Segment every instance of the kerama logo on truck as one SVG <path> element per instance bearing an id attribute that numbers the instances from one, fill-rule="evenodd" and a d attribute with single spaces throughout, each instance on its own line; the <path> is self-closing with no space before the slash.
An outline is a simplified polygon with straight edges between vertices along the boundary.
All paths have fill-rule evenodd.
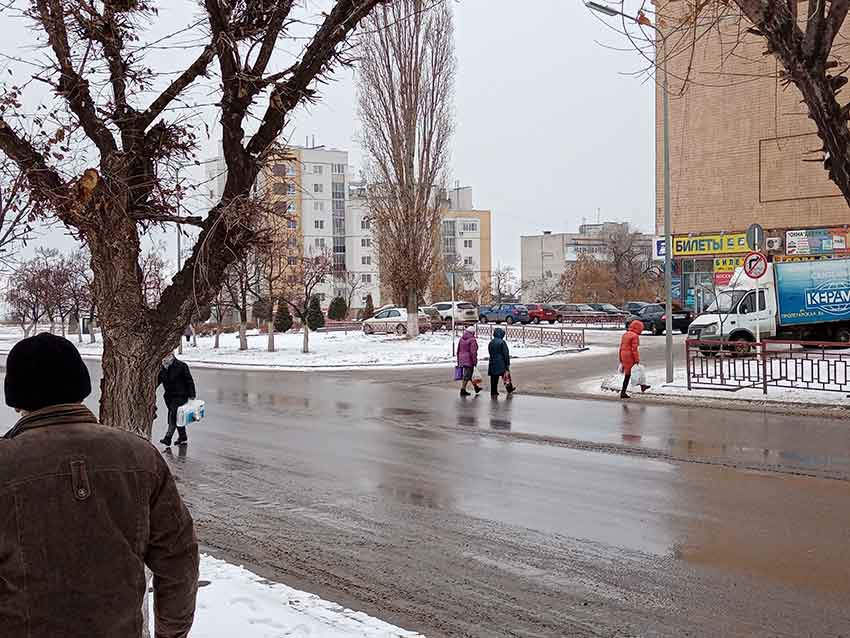
<path id="1" fill-rule="evenodd" d="M 794 325 L 838 321 L 850 321 L 850 260 L 845 259 L 822 261 L 774 263 L 774 268 L 779 309 L 779 324 L 784 325 Z"/>

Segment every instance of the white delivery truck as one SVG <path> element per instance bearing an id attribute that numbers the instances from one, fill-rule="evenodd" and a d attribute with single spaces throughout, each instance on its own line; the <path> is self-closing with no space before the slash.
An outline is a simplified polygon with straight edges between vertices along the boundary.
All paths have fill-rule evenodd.
<path id="1" fill-rule="evenodd" d="M 736 270 L 728 286 L 721 290 L 712 304 L 690 324 L 688 333 L 690 339 L 755 342 L 758 324 L 761 339 L 772 338 L 815 341 L 850 342 L 850 259 L 830 259 L 830 260 L 771 263 L 767 265 L 767 272 L 759 279 L 750 279 L 741 267 Z M 759 296 L 757 305 L 756 290 Z"/>

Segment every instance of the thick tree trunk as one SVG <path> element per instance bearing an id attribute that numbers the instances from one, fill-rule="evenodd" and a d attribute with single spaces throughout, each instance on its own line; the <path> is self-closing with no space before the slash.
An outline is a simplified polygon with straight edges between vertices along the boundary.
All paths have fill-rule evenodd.
<path id="1" fill-rule="evenodd" d="M 240 321 L 239 332 L 240 351 L 248 350 L 247 333 L 247 321 L 242 320 L 244 321 Z"/>
<path id="2" fill-rule="evenodd" d="M 416 338 L 419 334 L 419 327 L 418 314 L 417 295 L 416 290 L 411 287 L 408 289 L 407 298 L 407 311 L 408 315 L 407 320 L 407 338 Z"/>
<path id="3" fill-rule="evenodd" d="M 268 319 L 267 323 L 268 341 L 268 352 L 275 352 L 275 335 L 273 321 Z"/>
<path id="4" fill-rule="evenodd" d="M 302 320 L 303 340 L 302 349 L 302 353 L 309 353 L 309 333 L 310 331 L 308 326 L 306 320 Z"/>
<path id="5" fill-rule="evenodd" d="M 214 344 L 213 348 L 215 349 L 219 349 L 220 345 L 220 339 L 221 327 L 220 325 L 216 325 L 215 329 L 214 340 Z"/>
<path id="6" fill-rule="evenodd" d="M 81 345 L 83 342 L 83 335 L 82 318 L 78 316 L 78 324 L 77 322 L 78 328 L 77 330 L 78 334 L 78 341 Z"/>

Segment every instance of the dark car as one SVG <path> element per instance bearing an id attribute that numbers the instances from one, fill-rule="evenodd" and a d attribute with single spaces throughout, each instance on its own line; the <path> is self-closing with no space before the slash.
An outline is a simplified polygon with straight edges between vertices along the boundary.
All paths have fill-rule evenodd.
<path id="1" fill-rule="evenodd" d="M 615 316 L 623 316 L 625 315 L 624 311 L 617 308 L 612 304 L 606 303 L 592 303 L 588 305 L 596 311 L 606 313 L 604 314 Z"/>
<path id="2" fill-rule="evenodd" d="M 528 311 L 525 305 L 519 304 L 497 304 L 479 308 L 479 321 L 482 323 L 492 322 L 499 323 L 504 322 L 510 324 L 517 323 L 528 324 L 531 320 Z"/>
<path id="3" fill-rule="evenodd" d="M 544 321 L 548 321 L 550 324 L 554 324 L 559 317 L 558 313 L 552 305 L 548 304 L 530 303 L 532 304 L 525 304 L 532 323 L 538 324 Z"/>
<path id="4" fill-rule="evenodd" d="M 641 309 L 651 304 L 647 302 L 635 301 L 631 301 L 625 303 L 622 310 L 628 314 L 626 315 L 637 315 Z"/>
<path id="5" fill-rule="evenodd" d="M 661 304 L 647 304 L 636 313 L 627 318 L 625 323 L 627 330 L 633 321 L 638 320 L 642 321 L 646 330 L 650 331 L 656 335 L 660 335 L 664 333 L 665 329 L 666 319 L 665 306 Z M 693 320 L 694 316 L 690 310 L 683 309 L 679 305 L 673 304 L 672 328 L 686 334 L 689 326 Z"/>

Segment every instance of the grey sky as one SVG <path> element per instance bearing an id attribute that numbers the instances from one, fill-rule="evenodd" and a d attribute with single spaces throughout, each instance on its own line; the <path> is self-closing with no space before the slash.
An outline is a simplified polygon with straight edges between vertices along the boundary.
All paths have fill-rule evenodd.
<path id="1" fill-rule="evenodd" d="M 519 266 L 520 234 L 575 230 L 584 218 L 592 222 L 600 209 L 602 218 L 627 221 L 646 231 L 652 231 L 654 196 L 654 117 L 652 85 L 622 73 L 641 67 L 636 54 L 607 50 L 595 41 L 623 47 L 623 42 L 575 0 L 461 0 L 454 3 L 458 76 L 455 107 L 457 120 L 452 152 L 453 179 L 472 187 L 476 207 L 493 209 L 493 261 Z M 307 135 L 315 135 L 317 143 L 350 150 L 352 165 L 359 166 L 353 70 L 340 71 L 335 82 L 323 88 L 320 104 L 298 112 L 288 132 L 290 141 L 301 145 Z M 197 14 L 188 3 L 167 3 L 169 27 L 188 22 Z M 12 28 L 8 43 L 33 42 L 32 32 Z M 54 231 L 36 243 L 70 246 Z"/>

